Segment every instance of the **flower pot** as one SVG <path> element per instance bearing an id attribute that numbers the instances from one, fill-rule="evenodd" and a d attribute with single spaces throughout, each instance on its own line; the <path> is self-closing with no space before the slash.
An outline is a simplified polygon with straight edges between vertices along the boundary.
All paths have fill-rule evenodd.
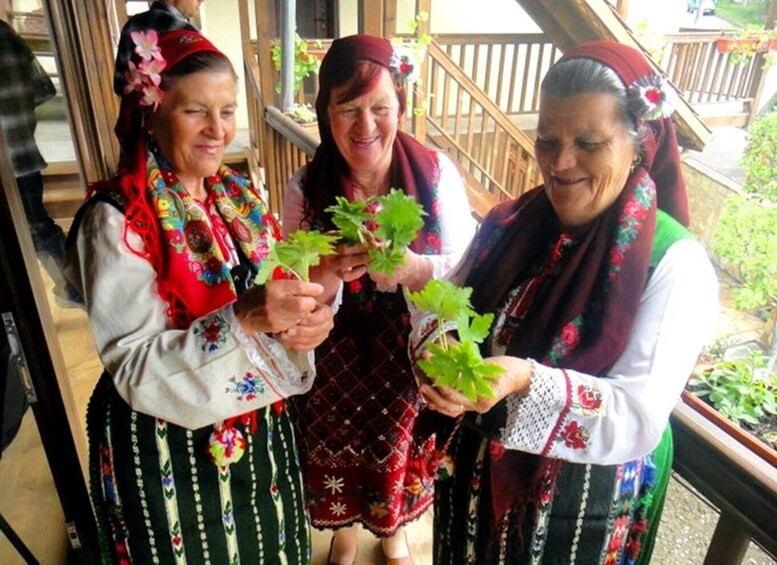
<path id="1" fill-rule="evenodd" d="M 765 443 L 747 431 L 743 429 L 721 415 L 711 406 L 702 399 L 696 396 L 690 391 L 686 389 L 682 393 L 682 399 L 684 403 L 693 409 L 749 450 L 768 463 L 777 469 L 777 452 Z"/>
<path id="2" fill-rule="evenodd" d="M 745 38 L 719 38 L 716 42 L 716 48 L 719 53 L 744 53 L 751 54 L 757 52 L 765 52 L 777 48 L 777 40 L 773 39 L 762 39 L 758 37 L 749 37 Z"/>

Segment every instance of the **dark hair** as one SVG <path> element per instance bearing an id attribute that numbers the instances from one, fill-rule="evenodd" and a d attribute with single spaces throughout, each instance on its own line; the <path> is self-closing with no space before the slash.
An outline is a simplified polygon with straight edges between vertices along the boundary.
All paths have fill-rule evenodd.
<path id="1" fill-rule="evenodd" d="M 211 51 L 198 51 L 183 59 L 177 63 L 170 69 L 165 69 L 162 73 L 162 90 L 168 90 L 174 86 L 181 78 L 199 72 L 229 72 L 237 82 L 238 77 L 229 59 L 222 54 Z"/>
<path id="2" fill-rule="evenodd" d="M 559 62 L 550 69 L 543 79 L 540 92 L 542 96 L 548 96 L 563 99 L 567 99 L 577 95 L 593 93 L 604 93 L 614 95 L 618 101 L 618 117 L 627 128 L 629 134 L 641 155 L 646 132 L 638 117 L 642 114 L 643 104 L 638 97 L 631 96 L 620 78 L 614 70 L 598 61 L 585 58 L 574 58 Z"/>

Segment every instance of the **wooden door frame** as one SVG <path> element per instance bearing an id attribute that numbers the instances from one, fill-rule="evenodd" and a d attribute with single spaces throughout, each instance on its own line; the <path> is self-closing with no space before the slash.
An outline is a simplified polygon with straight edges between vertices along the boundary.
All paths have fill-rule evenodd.
<path id="1" fill-rule="evenodd" d="M 0 248 L 0 310 L 12 313 L 37 399 L 31 406 L 48 464 L 63 511 L 68 536 L 71 541 L 71 557 L 78 563 L 90 564 L 99 562 L 96 527 L 82 466 L 61 386 L 66 386 L 67 371 L 58 346 L 41 276 L 38 268 L 31 236 L 24 220 L 24 211 L 10 163 L 3 134 L 0 129 L 0 238 L 4 244 Z"/>

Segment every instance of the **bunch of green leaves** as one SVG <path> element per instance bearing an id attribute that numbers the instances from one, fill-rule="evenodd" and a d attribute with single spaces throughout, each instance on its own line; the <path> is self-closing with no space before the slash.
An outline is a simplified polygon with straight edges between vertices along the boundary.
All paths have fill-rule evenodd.
<path id="1" fill-rule="evenodd" d="M 738 309 L 755 309 L 764 306 L 772 306 L 777 298 L 777 203 L 766 201 L 759 202 L 735 195 L 728 199 L 711 241 L 711 249 L 722 260 L 737 269 L 743 284 L 733 291 L 734 303 Z"/>
<path id="2" fill-rule="evenodd" d="M 287 272 L 292 274 L 300 280 L 309 281 L 309 268 L 319 264 L 321 256 L 335 254 L 334 244 L 337 237 L 314 231 L 297 230 L 289 235 L 284 241 L 271 241 L 269 255 L 263 262 L 255 279 L 256 284 L 263 284 L 269 279 L 276 268 L 280 267 Z"/>
<path id="3" fill-rule="evenodd" d="M 367 248 L 372 260 L 369 266 L 369 270 L 376 273 L 393 274 L 397 267 L 404 264 L 404 255 L 407 248 L 415 238 L 419 229 L 423 226 L 422 217 L 425 213 L 421 205 L 412 197 L 405 194 L 399 189 L 392 188 L 387 195 L 371 198 L 367 200 L 350 202 L 345 197 L 336 197 L 336 204 L 328 207 L 325 211 L 332 214 L 332 220 L 338 230 L 340 239 L 349 245 L 362 244 Z"/>
<path id="4" fill-rule="evenodd" d="M 694 395 L 701 397 L 708 396 L 711 403 L 720 414 L 739 425 L 742 421 L 756 426 L 766 414 L 777 415 L 777 376 L 767 371 L 767 361 L 761 352 L 754 351 L 739 359 L 726 360 L 722 358 L 716 359 L 707 370 L 695 372 L 688 384 Z"/>
<path id="5" fill-rule="evenodd" d="M 493 319 L 493 313 L 481 315 L 474 311 L 470 303 L 472 288 L 458 287 L 447 281 L 432 280 L 420 291 L 407 293 L 411 301 L 418 310 L 434 313 L 437 317 L 440 328 L 451 322 L 455 323 L 459 342 L 450 343 L 445 332 L 441 331 L 437 342 L 429 342 L 428 349 L 432 358 L 418 361 L 418 365 L 432 380 L 435 386 L 448 386 L 461 392 L 474 403 L 480 397 L 493 398 L 493 392 L 489 381 L 495 378 L 504 371 L 500 366 L 484 362 L 477 344 L 482 343 L 486 338 Z"/>
<path id="6" fill-rule="evenodd" d="M 303 80 L 313 73 L 317 73 L 320 67 L 321 62 L 315 54 L 308 51 L 308 42 L 295 33 L 294 42 L 294 93 L 298 92 Z M 273 64 L 276 70 L 281 70 L 281 43 L 276 43 L 271 50 L 271 56 Z M 278 80 L 275 87 L 276 92 L 280 93 L 281 89 L 281 84 Z M 315 41 L 316 48 L 321 48 L 322 44 L 320 41 Z"/>

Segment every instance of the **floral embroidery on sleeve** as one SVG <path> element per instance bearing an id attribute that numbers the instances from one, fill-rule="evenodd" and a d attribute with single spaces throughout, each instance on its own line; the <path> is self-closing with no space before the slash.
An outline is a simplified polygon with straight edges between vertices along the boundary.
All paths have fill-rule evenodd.
<path id="1" fill-rule="evenodd" d="M 228 323 L 219 315 L 215 315 L 201 319 L 194 328 L 193 332 L 201 341 L 201 350 L 211 353 L 220 349 L 227 342 L 227 333 L 229 329 Z"/>
<path id="2" fill-rule="evenodd" d="M 258 375 L 255 375 L 250 372 L 246 372 L 244 377 L 240 378 L 233 376 L 229 378 L 231 385 L 226 388 L 225 392 L 236 393 L 238 401 L 252 401 L 259 395 L 265 394 L 265 388 L 263 383 L 260 379 Z"/>
<path id="3" fill-rule="evenodd" d="M 556 441 L 563 441 L 566 447 L 572 449 L 586 449 L 589 442 L 589 433 L 587 428 L 578 424 L 578 422 L 573 420 L 568 422 L 556 439 Z"/>
<path id="4" fill-rule="evenodd" d="M 603 402 L 601 392 L 598 386 L 592 385 L 579 384 L 575 389 L 575 393 L 572 404 L 572 407 L 581 413 L 585 416 L 592 416 L 603 412 Z"/>

